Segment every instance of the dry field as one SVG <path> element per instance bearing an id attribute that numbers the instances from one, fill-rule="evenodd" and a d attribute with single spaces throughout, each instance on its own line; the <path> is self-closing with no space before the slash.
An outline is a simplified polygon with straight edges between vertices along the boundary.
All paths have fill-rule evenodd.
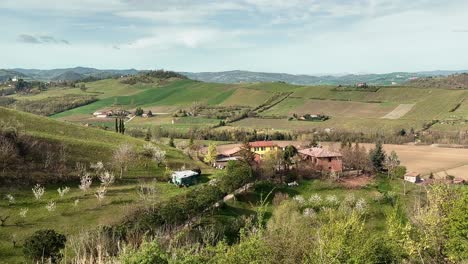
<path id="1" fill-rule="evenodd" d="M 445 170 L 449 175 L 468 180 L 468 149 L 447 148 L 428 146 L 402 145 L 392 145 L 384 145 L 384 148 L 387 153 L 394 151 L 398 154 L 402 165 L 406 166 L 408 171 L 413 171 L 421 173 L 424 177 L 432 172 L 436 175 L 440 176 L 445 175 Z M 361 144 L 369 149 L 374 146 L 371 144 Z M 335 142 L 333 147 L 339 147 Z M 329 143 L 325 145 L 330 145 Z"/>

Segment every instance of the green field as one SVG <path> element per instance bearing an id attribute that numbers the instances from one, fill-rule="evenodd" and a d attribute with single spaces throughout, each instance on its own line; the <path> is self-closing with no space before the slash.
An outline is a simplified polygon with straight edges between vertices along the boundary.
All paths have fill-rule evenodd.
<path id="1" fill-rule="evenodd" d="M 375 90 L 340 90 L 332 86 L 299 86 L 282 83 L 223 84 L 207 83 L 190 80 L 178 80 L 166 82 L 142 83 L 131 85 L 121 83 L 117 78 L 86 83 L 88 89 L 85 93 L 76 88 L 68 89 L 56 88 L 30 96 L 12 96 L 19 100 L 25 99 L 32 100 L 51 98 L 68 94 L 95 94 L 99 100 L 93 103 L 57 114 L 52 117 L 73 122 L 95 124 L 108 121 L 92 119 L 91 114 L 97 110 L 116 107 L 132 110 L 138 107 L 164 115 L 148 120 L 134 120 L 128 125 L 140 128 L 159 126 L 185 132 L 192 127 L 209 127 L 220 122 L 215 119 L 208 119 L 202 116 L 179 119 L 172 125 L 170 115 L 180 109 L 188 109 L 195 104 L 221 107 L 242 106 L 254 109 L 280 93 L 290 93 L 288 97 L 278 103 L 271 100 L 265 110 L 256 114 L 270 118 L 268 120 L 248 119 L 229 124 L 234 127 L 241 126 L 260 129 L 302 130 L 327 128 L 360 131 L 364 133 L 380 130 L 417 129 L 434 120 L 441 120 L 432 127 L 436 130 L 457 132 L 468 128 L 468 103 L 464 99 L 468 97 L 468 91 L 462 90 L 419 88 L 400 86 L 379 87 Z M 330 120 L 321 123 L 299 122 L 286 122 L 286 118 L 294 114 L 315 114 L 320 113 L 330 116 Z M 382 118 L 405 104 L 412 106 L 408 111 L 393 115 L 393 119 Z"/>

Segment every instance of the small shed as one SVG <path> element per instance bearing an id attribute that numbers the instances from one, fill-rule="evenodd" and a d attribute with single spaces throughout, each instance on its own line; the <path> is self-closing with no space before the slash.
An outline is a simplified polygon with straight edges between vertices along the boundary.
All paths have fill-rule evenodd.
<path id="1" fill-rule="evenodd" d="M 179 186 L 187 186 L 194 185 L 196 182 L 200 174 L 197 172 L 190 170 L 185 170 L 181 171 L 177 171 L 173 172 L 171 182 Z"/>
<path id="2" fill-rule="evenodd" d="M 404 180 L 410 182 L 414 183 L 418 183 L 421 182 L 420 174 L 416 172 L 409 172 L 404 175 Z"/>

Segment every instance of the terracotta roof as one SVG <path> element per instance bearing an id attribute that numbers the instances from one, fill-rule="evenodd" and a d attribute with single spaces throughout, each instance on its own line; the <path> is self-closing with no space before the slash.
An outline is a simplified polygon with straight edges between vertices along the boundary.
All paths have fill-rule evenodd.
<path id="1" fill-rule="evenodd" d="M 270 141 L 257 141 L 255 142 L 251 142 L 248 144 L 252 147 L 272 147 L 277 145 L 274 142 Z"/>
<path id="2" fill-rule="evenodd" d="M 324 149 L 325 148 L 320 148 L 314 147 L 316 148 L 310 148 L 297 151 L 302 154 L 314 157 L 341 157 L 342 155 L 342 154 Z"/>
<path id="3" fill-rule="evenodd" d="M 219 154 L 227 156 L 230 156 L 239 152 L 242 149 L 239 147 L 234 147 L 234 148 L 223 151 L 222 150 Z"/>
<path id="4" fill-rule="evenodd" d="M 407 173 L 403 176 L 414 177 L 420 176 L 420 173 L 416 172 L 409 172 Z"/>

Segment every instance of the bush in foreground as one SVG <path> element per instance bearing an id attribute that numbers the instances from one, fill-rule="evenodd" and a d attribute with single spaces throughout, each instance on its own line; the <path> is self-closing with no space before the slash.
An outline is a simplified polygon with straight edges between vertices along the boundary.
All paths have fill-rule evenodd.
<path id="1" fill-rule="evenodd" d="M 66 239 L 65 235 L 57 233 L 57 232 L 51 229 L 44 230 L 40 230 L 36 231 L 33 235 L 26 239 L 23 249 L 25 255 L 36 261 L 50 260 L 53 263 L 57 263 L 61 259 L 62 255 L 61 250 L 65 247 Z"/>

